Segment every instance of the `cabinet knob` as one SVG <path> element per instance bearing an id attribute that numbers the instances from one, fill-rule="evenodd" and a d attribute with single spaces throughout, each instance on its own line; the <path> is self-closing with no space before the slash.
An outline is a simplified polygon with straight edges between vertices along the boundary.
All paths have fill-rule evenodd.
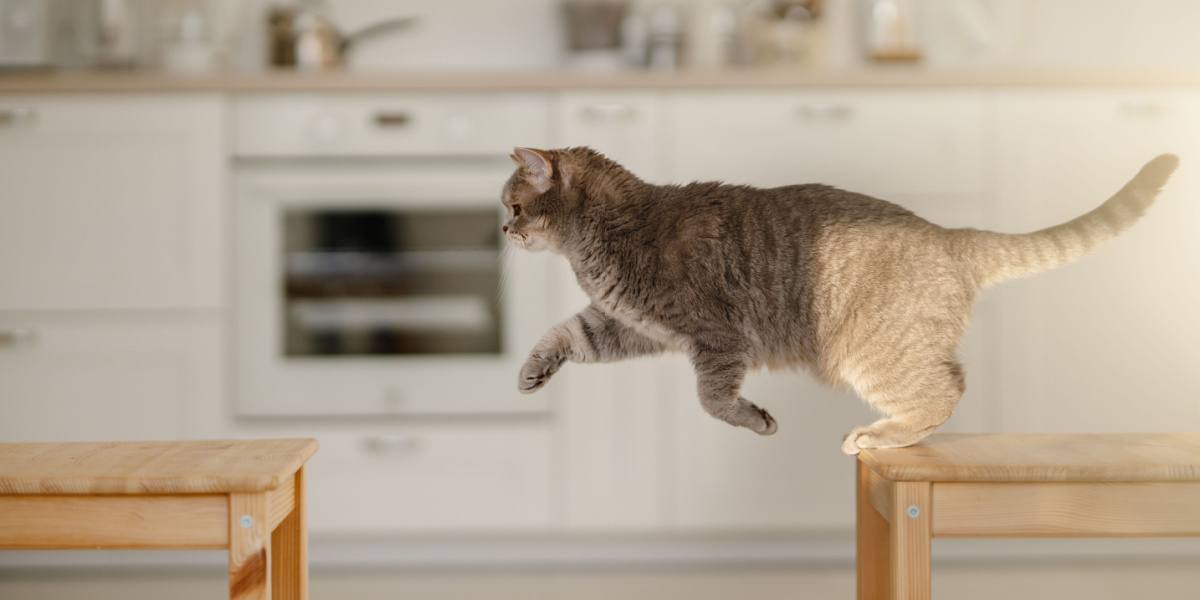
<path id="1" fill-rule="evenodd" d="M 808 120 L 819 120 L 842 121 L 848 119 L 854 114 L 853 106 L 842 103 L 816 102 L 803 104 L 796 108 L 795 113 L 798 117 Z"/>
<path id="2" fill-rule="evenodd" d="M 1168 111 L 1168 107 L 1162 103 L 1150 101 L 1142 102 L 1123 102 L 1118 107 L 1118 113 L 1122 116 L 1140 118 L 1152 118 L 1165 115 Z"/>
<path id="3" fill-rule="evenodd" d="M 362 443 L 363 447 L 369 454 L 377 456 L 391 456 L 410 453 L 418 448 L 419 442 L 415 436 L 404 434 L 397 435 L 371 436 L 363 438 Z"/>
<path id="4" fill-rule="evenodd" d="M 584 120 L 596 122 L 629 121 L 636 117 L 637 111 L 633 106 L 622 103 L 597 103 L 583 106 L 580 110 L 580 114 Z"/>
<path id="5" fill-rule="evenodd" d="M 31 346 L 36 340 L 36 333 L 33 329 L 23 328 L 14 328 L 12 329 L 0 329 L 0 349 L 24 347 Z"/>
<path id="6" fill-rule="evenodd" d="M 0 109 L 0 127 L 10 127 L 30 124 L 37 120 L 37 111 L 29 107 L 15 107 L 17 108 Z"/>

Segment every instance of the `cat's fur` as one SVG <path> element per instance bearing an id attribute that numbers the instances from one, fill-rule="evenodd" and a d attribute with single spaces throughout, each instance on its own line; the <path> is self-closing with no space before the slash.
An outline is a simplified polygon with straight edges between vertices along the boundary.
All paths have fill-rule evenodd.
<path id="1" fill-rule="evenodd" d="M 964 390 L 964 371 L 954 355 L 978 289 L 1068 263 L 1130 226 L 1142 215 L 1178 164 L 1176 156 L 1162 155 L 1149 162 L 1125 187 L 1098 208 L 1066 223 L 1024 235 L 939 227 L 892 203 L 822 185 L 798 185 L 764 189 L 711 182 L 661 186 L 648 184 L 606 157 L 588 148 L 541 150 L 517 148 L 512 157 L 519 167 L 502 189 L 507 218 L 503 228 L 510 242 L 531 250 L 549 249 L 566 257 L 592 304 L 552 329 L 537 344 L 519 373 L 518 386 L 525 393 L 541 388 L 565 361 L 602 362 L 674 350 L 686 352 L 695 368 L 700 403 L 711 416 L 765 435 L 777 430 L 770 414 L 738 394 L 746 372 L 759 367 L 806 366 L 827 383 L 847 385 L 885 417 L 845 435 L 842 451 L 913 445 L 948 419 Z"/>

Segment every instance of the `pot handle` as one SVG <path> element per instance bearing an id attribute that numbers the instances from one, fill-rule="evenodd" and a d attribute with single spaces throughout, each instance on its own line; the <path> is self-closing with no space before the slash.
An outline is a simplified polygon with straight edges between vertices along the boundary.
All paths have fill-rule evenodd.
<path id="1" fill-rule="evenodd" d="M 339 45 L 339 54 L 344 56 L 354 45 L 363 40 L 380 34 L 412 28 L 419 22 L 419 18 L 415 16 L 408 16 L 388 19 L 369 25 L 343 37 Z"/>

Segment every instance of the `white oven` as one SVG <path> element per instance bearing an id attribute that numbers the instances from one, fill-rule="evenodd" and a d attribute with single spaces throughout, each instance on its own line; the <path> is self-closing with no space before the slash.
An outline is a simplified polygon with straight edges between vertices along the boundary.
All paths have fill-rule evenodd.
<path id="1" fill-rule="evenodd" d="M 548 111 L 536 97 L 483 104 L 460 98 L 410 97 L 273 98 L 268 96 L 239 99 L 235 104 L 234 301 L 233 369 L 239 415 L 435 415 L 545 411 L 548 398 L 515 392 L 519 364 L 547 323 L 549 261 L 545 255 L 506 252 L 501 231 L 500 187 L 513 169 L 506 155 L 513 144 L 544 141 Z"/>

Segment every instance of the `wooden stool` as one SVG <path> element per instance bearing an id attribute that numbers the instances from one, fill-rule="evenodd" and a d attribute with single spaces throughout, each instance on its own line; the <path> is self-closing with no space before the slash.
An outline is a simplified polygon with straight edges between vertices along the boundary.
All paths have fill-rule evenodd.
<path id="1" fill-rule="evenodd" d="M 1200 433 L 1171 434 L 1055 434 L 935 435 L 910 448 L 863 450 L 857 461 L 857 582 L 859 599 L 930 599 L 930 540 L 935 537 L 1125 537 L 1200 536 Z"/>
<path id="2" fill-rule="evenodd" d="M 308 599 L 307 537 L 303 466 L 318 446 L 314 439 L 279 440 L 118 443 L 0 444 L 0 549 L 198 548 L 229 549 L 229 598 L 263 600 L 269 599 Z"/>

